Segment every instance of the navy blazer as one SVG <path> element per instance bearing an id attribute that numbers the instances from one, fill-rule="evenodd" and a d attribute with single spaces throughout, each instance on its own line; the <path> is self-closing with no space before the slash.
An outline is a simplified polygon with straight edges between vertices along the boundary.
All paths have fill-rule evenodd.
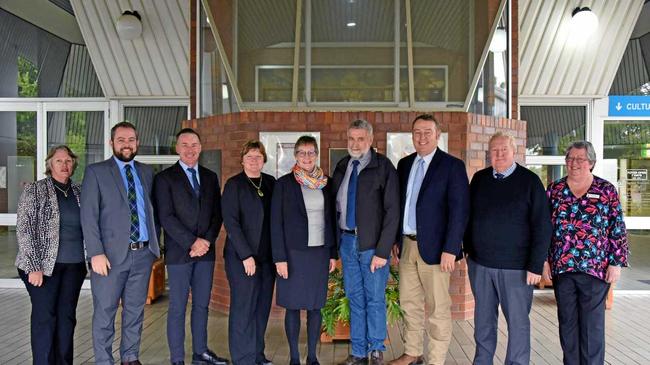
<path id="1" fill-rule="evenodd" d="M 251 184 L 243 171 L 228 180 L 225 186 L 222 199 L 222 213 L 227 236 L 224 251 L 233 249 L 240 260 L 244 260 L 257 254 L 261 240 L 264 219 L 265 219 L 264 205 L 262 201 L 255 191 L 248 186 Z M 262 173 L 262 183 L 271 193 L 274 189 L 275 179 L 273 176 Z"/>
<path id="2" fill-rule="evenodd" d="M 287 262 L 287 250 L 302 250 L 308 248 L 308 218 L 300 184 L 295 179 L 292 171 L 276 181 L 271 206 L 271 237 L 273 262 Z M 327 185 L 322 189 L 324 201 L 325 233 L 325 247 L 330 247 L 330 258 L 337 258 L 337 246 L 335 238 L 335 211 L 332 199 L 330 199 L 332 186 L 331 179 L 328 179 Z"/>
<path id="3" fill-rule="evenodd" d="M 178 162 L 157 174 L 154 180 L 154 195 L 157 218 L 164 231 L 165 253 L 166 264 L 180 264 L 195 261 L 215 261 L 215 242 L 222 224 L 220 187 L 217 174 L 199 164 L 198 169 L 200 181 L 200 199 L 195 196 L 189 179 L 181 166 Z M 190 250 L 197 237 L 205 239 L 210 243 L 209 251 L 203 256 L 192 258 L 189 255 Z"/>
<path id="4" fill-rule="evenodd" d="M 427 170 L 419 192 L 416 208 L 417 236 L 418 249 L 421 257 L 428 264 L 440 264 L 442 251 L 458 256 L 458 259 L 462 258 L 461 251 L 462 240 L 469 217 L 469 183 L 464 163 L 460 160 L 439 149 L 437 149 Z M 413 153 L 399 161 L 397 169 L 399 175 L 401 204 L 399 232 L 403 231 L 404 214 L 409 174 L 417 154 Z M 398 237 L 401 253 L 402 236 Z"/>

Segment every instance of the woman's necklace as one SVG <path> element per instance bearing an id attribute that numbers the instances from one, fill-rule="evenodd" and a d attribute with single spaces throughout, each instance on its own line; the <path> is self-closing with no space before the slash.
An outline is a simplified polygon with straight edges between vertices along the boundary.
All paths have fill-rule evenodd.
<path id="1" fill-rule="evenodd" d="M 264 195 L 263 191 L 261 190 L 262 182 L 262 175 L 260 175 L 260 179 L 259 186 L 257 185 L 246 175 L 249 182 L 254 186 L 257 191 L 258 196 L 263 197 Z"/>
<path id="2" fill-rule="evenodd" d="M 54 187 L 63 193 L 65 198 L 69 197 L 68 196 L 68 194 L 70 187 L 69 185 L 65 190 L 64 190 L 57 185 L 58 184 L 54 184 Z"/>

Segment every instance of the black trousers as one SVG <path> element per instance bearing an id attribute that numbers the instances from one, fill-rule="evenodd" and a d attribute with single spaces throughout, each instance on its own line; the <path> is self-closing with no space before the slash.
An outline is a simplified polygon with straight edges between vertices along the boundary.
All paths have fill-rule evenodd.
<path id="1" fill-rule="evenodd" d="M 248 365 L 261 363 L 264 359 L 265 342 L 264 338 L 266 330 L 272 302 L 275 278 L 275 265 L 271 262 L 257 263 L 256 271 L 253 276 L 246 276 L 242 262 L 233 251 L 226 249 L 224 254 L 226 274 L 229 282 L 230 290 L 229 337 L 229 349 L 233 365 Z"/>
<path id="2" fill-rule="evenodd" d="M 81 287 L 87 272 L 85 263 L 66 264 L 56 263 L 51 277 L 44 276 L 43 285 L 37 288 L 28 282 L 28 274 L 18 268 L 19 276 L 24 282 L 30 297 L 32 306 L 31 317 L 31 345 L 34 365 L 64 364 L 73 364 L 73 345 L 74 329 L 76 325 L 76 309 Z"/>
<path id="3" fill-rule="evenodd" d="M 563 361 L 565 365 L 580 365 L 603 364 L 605 353 L 605 302 L 610 284 L 591 275 L 580 273 L 563 273 L 553 278 L 553 284 L 557 305 L 561 346 L 563 350 Z"/>

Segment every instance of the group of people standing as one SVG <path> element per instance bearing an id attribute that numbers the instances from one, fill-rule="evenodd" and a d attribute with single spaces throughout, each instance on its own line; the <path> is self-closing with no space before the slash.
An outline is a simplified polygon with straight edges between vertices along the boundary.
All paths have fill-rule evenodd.
<path id="1" fill-rule="evenodd" d="M 385 292 L 392 254 L 399 264 L 400 304 L 404 312 L 404 353 L 388 364 L 443 364 L 452 336 L 450 276 L 458 260 L 467 257 L 470 282 L 475 299 L 475 364 L 492 364 L 497 340 L 499 305 L 508 322 L 507 364 L 529 364 L 530 355 L 530 313 L 534 285 L 542 279 L 553 280 L 558 306 L 561 342 L 565 364 L 602 364 L 604 360 L 604 303 L 610 284 L 619 279 L 621 266 L 627 266 L 628 251 L 625 227 L 615 187 L 590 173 L 597 158 L 590 142 L 574 142 L 566 151 L 567 176 L 551 184 L 546 191 L 536 175 L 514 161 L 516 146 L 514 137 L 498 132 L 488 141 L 491 166 L 476 173 L 469 184 L 464 163 L 438 148 L 441 127 L 432 115 L 422 114 L 412 122 L 412 138 L 416 152 L 400 160 L 396 169 L 387 157 L 373 150 L 373 126 L 365 120 L 352 121 L 347 130 L 349 155 L 337 163 L 331 178 L 318 166 L 319 146 L 312 136 L 300 136 L 294 147 L 295 167 L 279 180 L 261 171 L 267 159 L 264 144 L 254 140 L 246 142 L 239 154 L 243 171 L 227 180 L 222 195 L 216 174 L 198 164 L 202 143 L 198 132 L 185 128 L 176 135 L 179 162 L 154 176 L 149 166 L 133 161 L 139 145 L 135 126 L 123 121 L 111 129 L 112 158 L 86 167 L 82 188 L 70 181 L 78 159 L 66 145 L 53 148 L 46 160 L 48 177 L 28 185 L 19 202 L 17 229 L 19 251 L 16 264 L 32 300 L 32 350 L 35 364 L 72 364 L 76 305 L 89 258 L 94 309 L 92 331 L 96 364 L 111 364 L 115 316 L 121 300 L 122 312 L 120 359 L 123 364 L 137 365 L 147 289 L 152 261 L 161 254 L 158 243 L 159 229 L 164 230 L 165 256 L 169 280 L 169 305 L 167 335 L 172 365 L 184 365 L 185 311 L 191 291 L 192 364 L 229 364 L 207 347 L 207 317 L 216 254 L 215 245 L 222 222 L 227 233 L 223 254 L 230 288 L 229 347 L 233 365 L 272 364 L 265 355 L 265 334 L 275 287 L 277 304 L 285 309 L 285 330 L 289 345 L 291 365 L 300 364 L 299 337 L 303 309 L 307 320 L 307 365 L 319 365 L 316 349 L 321 329 L 321 311 L 327 298 L 328 278 L 340 256 L 350 312 L 351 352 L 341 365 L 384 364 L 386 328 Z"/>

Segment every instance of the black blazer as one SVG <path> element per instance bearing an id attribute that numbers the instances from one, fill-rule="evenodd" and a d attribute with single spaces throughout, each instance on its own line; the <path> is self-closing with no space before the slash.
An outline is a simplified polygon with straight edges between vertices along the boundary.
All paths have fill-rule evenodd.
<path id="1" fill-rule="evenodd" d="M 200 199 L 195 198 L 189 179 L 178 162 L 157 174 L 154 180 L 154 198 L 158 221 L 164 230 L 166 264 L 179 264 L 194 261 L 215 261 L 215 242 L 222 224 L 220 187 L 217 175 L 210 170 L 199 165 L 198 169 L 200 182 Z M 210 242 L 210 249 L 205 255 L 195 258 L 189 256 L 190 248 L 198 236 Z"/>
<path id="2" fill-rule="evenodd" d="M 368 164 L 358 175 L 358 185 L 356 199 L 356 218 L 360 252 L 374 248 L 376 256 L 387 259 L 395 242 L 400 220 L 399 203 L 399 185 L 396 171 L 391 161 L 385 156 L 376 152 L 370 148 L 371 158 Z M 338 163 L 333 175 L 333 192 L 332 199 L 335 205 L 336 195 L 342 183 L 351 156 L 347 156 Z M 337 242 L 340 238 L 340 232 L 337 228 Z M 335 224 L 338 228 L 338 215 Z"/>
<path id="3" fill-rule="evenodd" d="M 244 260 L 249 257 L 255 256 L 258 251 L 262 233 L 264 218 L 264 208 L 262 200 L 258 197 L 256 192 L 249 187 L 250 183 L 244 172 L 242 172 L 228 179 L 225 186 L 222 199 L 222 213 L 227 236 L 224 251 L 233 249 L 240 260 Z M 270 191 L 274 190 L 275 182 L 275 178 L 270 175 L 262 173 L 262 184 Z"/>
<path id="4" fill-rule="evenodd" d="M 271 207 L 271 237 L 273 262 L 287 262 L 287 249 L 302 250 L 308 248 L 308 219 L 300 184 L 296 181 L 292 172 L 279 178 L 275 186 Z M 338 259 L 337 246 L 335 238 L 335 211 L 331 198 L 331 179 L 323 189 L 325 226 L 325 247 L 330 247 L 330 258 Z"/>
<path id="5" fill-rule="evenodd" d="M 421 257 L 428 264 L 439 264 L 443 251 L 457 256 L 457 260 L 461 258 L 461 245 L 464 233 L 469 217 L 469 183 L 464 163 L 460 160 L 439 149 L 434 154 L 421 185 L 416 206 L 417 236 L 418 249 Z M 409 174 L 416 157 L 416 152 L 399 160 L 397 169 L 400 181 L 401 204 L 400 215 L 400 233 L 403 229 L 403 223 Z M 398 240 L 401 246 L 401 235 Z"/>

